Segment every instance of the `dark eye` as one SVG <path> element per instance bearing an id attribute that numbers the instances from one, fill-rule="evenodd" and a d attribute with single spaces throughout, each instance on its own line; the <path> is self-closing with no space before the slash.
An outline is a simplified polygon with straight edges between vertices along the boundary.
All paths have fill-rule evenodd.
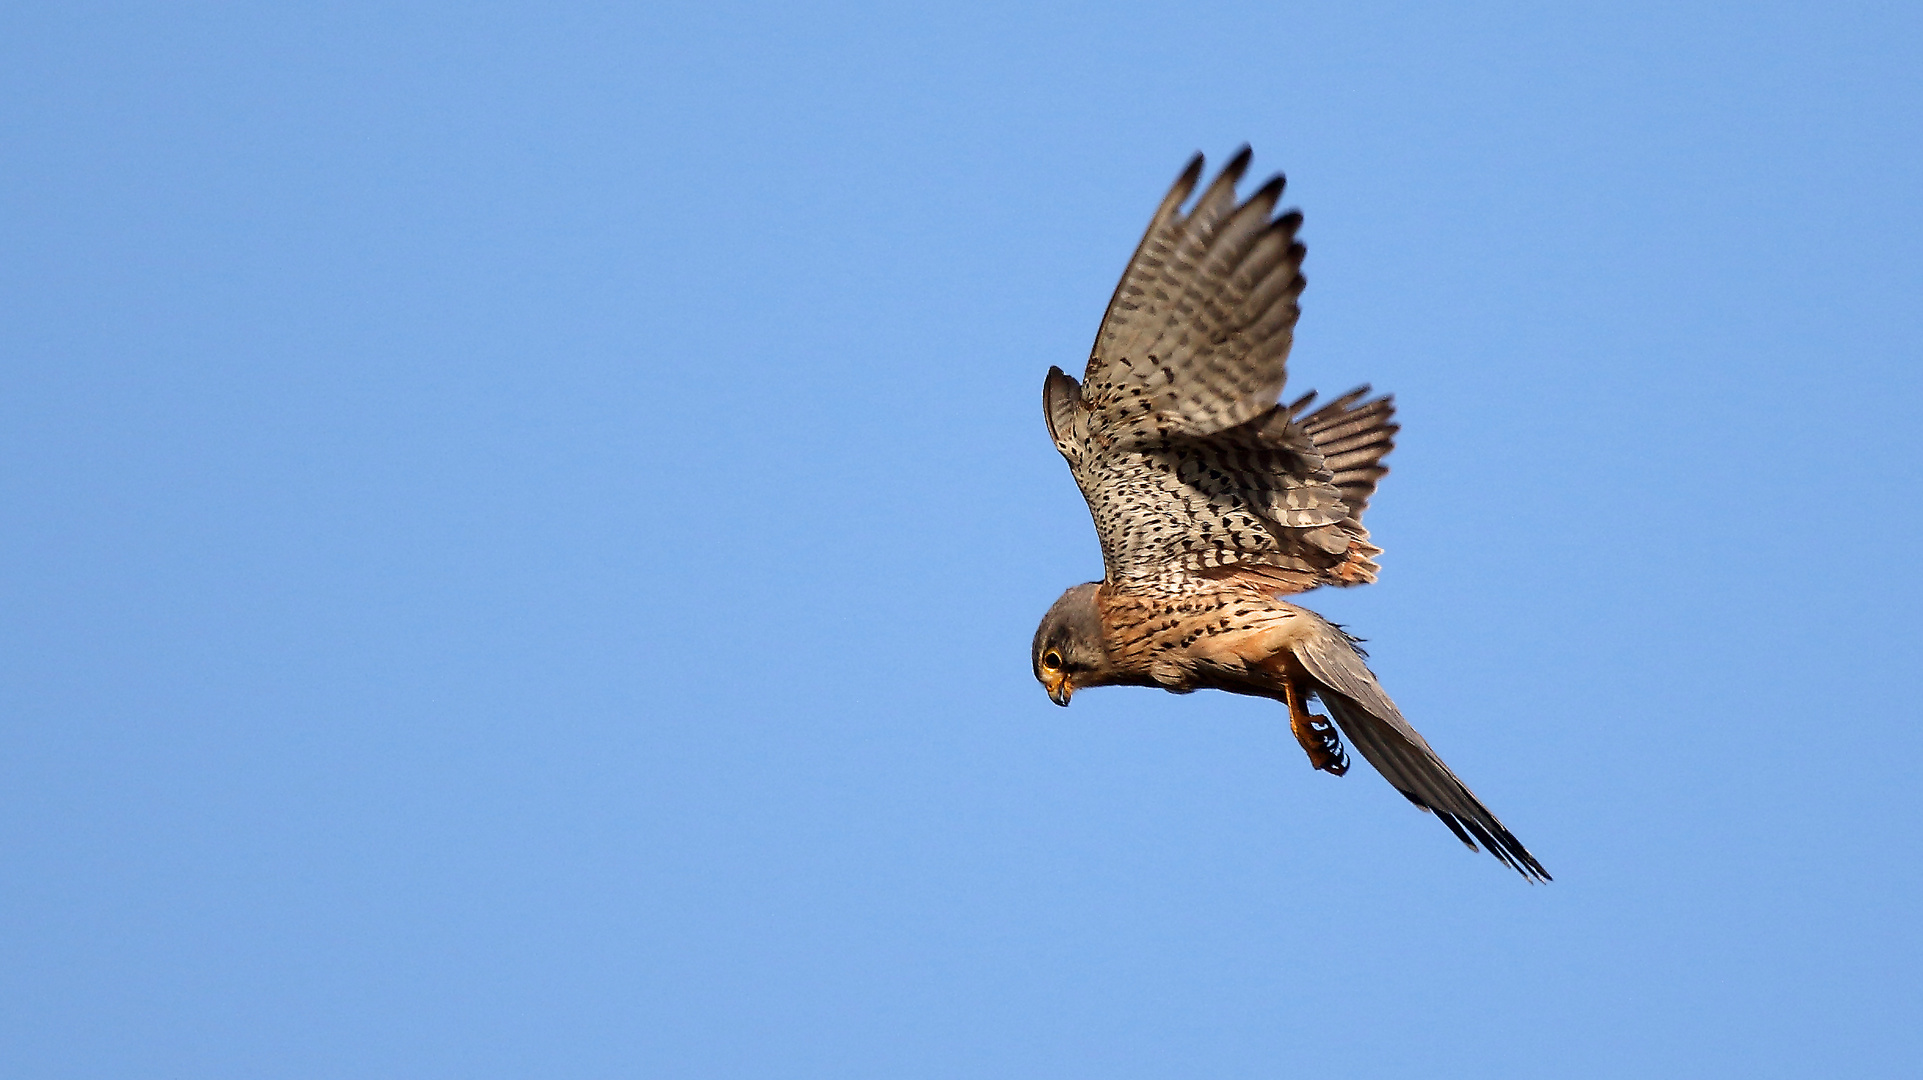
<path id="1" fill-rule="evenodd" d="M 1056 670 L 1061 668 L 1062 664 L 1062 657 L 1058 652 L 1050 651 L 1043 658 L 1043 663 L 1044 667 L 1050 670 Z"/>

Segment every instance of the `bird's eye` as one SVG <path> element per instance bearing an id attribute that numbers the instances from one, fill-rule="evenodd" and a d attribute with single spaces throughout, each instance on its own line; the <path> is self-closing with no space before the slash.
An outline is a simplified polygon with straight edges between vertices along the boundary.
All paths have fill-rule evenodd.
<path id="1" fill-rule="evenodd" d="M 1062 663 L 1062 658 L 1058 652 L 1050 651 L 1043 656 L 1043 664 L 1046 669 L 1053 670 L 1061 669 Z"/>

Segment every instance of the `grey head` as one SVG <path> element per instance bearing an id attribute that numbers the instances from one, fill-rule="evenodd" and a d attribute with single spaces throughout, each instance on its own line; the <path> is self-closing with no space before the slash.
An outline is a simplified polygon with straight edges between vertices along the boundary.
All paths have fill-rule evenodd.
<path id="1" fill-rule="evenodd" d="M 1032 659 L 1034 673 L 1057 705 L 1067 706 L 1074 690 L 1086 686 L 1111 684 L 1117 679 L 1107 651 L 1101 617 L 1095 601 L 1099 583 L 1090 582 L 1070 588 L 1051 607 L 1042 619 L 1033 640 Z"/>

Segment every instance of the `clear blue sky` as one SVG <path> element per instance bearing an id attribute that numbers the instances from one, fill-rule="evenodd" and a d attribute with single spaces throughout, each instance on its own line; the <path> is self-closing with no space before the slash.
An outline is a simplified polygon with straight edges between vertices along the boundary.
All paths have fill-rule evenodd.
<path id="1" fill-rule="evenodd" d="M 18 6 L 0 17 L 0 1074 L 22 1077 L 1186 1077 L 1899 1076 L 1923 1061 L 1923 742 L 1916 703 L 1923 254 L 1923 19 L 1914 5 L 1258 5 Z M 1386 552 L 1380 585 L 1309 600 L 1362 635 L 1402 709 L 1558 877 L 1541 888 L 1462 848 L 1369 772 L 1312 774 L 1271 702 L 1095 690 L 1056 710 L 1028 672 L 1029 633 L 1060 588 L 1100 573 L 1093 530 L 1039 416 L 1046 367 L 1079 368 L 1116 275 L 1164 187 L 1197 148 L 1219 161 L 1244 140 L 1289 179 L 1311 254 L 1290 391 L 1370 383 L 1397 396 L 1405 429 L 1370 522 Z"/>

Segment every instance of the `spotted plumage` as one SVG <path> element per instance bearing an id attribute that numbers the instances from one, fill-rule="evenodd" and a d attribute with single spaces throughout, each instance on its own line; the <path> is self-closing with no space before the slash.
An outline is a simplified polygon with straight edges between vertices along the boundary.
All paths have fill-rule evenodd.
<path id="1" fill-rule="evenodd" d="M 1104 557 L 1104 579 L 1069 589 L 1046 614 L 1033 642 L 1034 673 L 1059 705 L 1081 686 L 1154 685 L 1180 694 L 1206 688 L 1285 701 L 1293 730 L 1315 768 L 1341 775 L 1349 766 L 1342 735 L 1413 804 L 1436 815 L 1471 849 L 1479 844 L 1531 880 L 1548 880 L 1547 872 L 1410 727 L 1372 675 L 1356 642 L 1336 626 L 1280 597 L 1322 585 L 1345 586 L 1374 581 L 1380 552 L 1361 522 L 1396 434 L 1392 400 L 1359 389 L 1314 409 L 1314 394 L 1279 405 L 1303 284 L 1299 212 L 1275 213 L 1285 182 L 1277 175 L 1238 205 L 1235 191 L 1251 157 L 1246 146 L 1183 212 L 1201 177 L 1202 157 L 1194 158 L 1158 207 L 1108 306 L 1081 382 L 1052 367 L 1043 386 L 1046 426 L 1088 503 Z M 1310 697 L 1322 702 L 1329 719 L 1307 712 Z"/>

